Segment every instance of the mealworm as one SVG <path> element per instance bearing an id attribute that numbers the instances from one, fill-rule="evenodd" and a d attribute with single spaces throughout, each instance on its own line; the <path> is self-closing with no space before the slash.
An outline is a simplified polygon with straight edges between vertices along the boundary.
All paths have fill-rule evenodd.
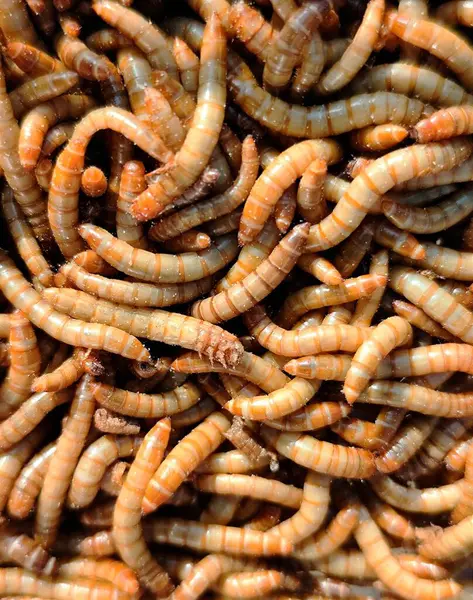
<path id="1" fill-rule="evenodd" d="M 379 380 L 371 384 L 359 398 L 359 402 L 367 402 L 371 404 L 380 404 L 403 408 L 430 415 L 451 418 L 473 416 L 473 407 L 470 406 L 472 398 L 471 393 L 460 394 L 434 391 L 420 386 Z"/>
<path id="2" fill-rule="evenodd" d="M 78 17 L 70 13 L 63 13 L 58 16 L 59 23 L 61 28 L 63 32 L 66 36 L 75 37 L 79 37 L 81 33 L 82 27 L 81 22 Z"/>
<path id="3" fill-rule="evenodd" d="M 461 439 L 455 443 L 451 450 L 449 450 L 444 460 L 445 465 L 447 469 L 455 472 L 464 473 L 466 461 L 470 446 L 473 441 L 471 437 L 467 437 L 466 439 Z"/>
<path id="4" fill-rule="evenodd" d="M 46 286 L 51 285 L 53 278 L 53 274 L 29 225 L 26 221 L 20 208 L 13 197 L 13 193 L 10 187 L 6 185 L 3 190 L 1 198 L 4 218 L 17 248 L 18 252 L 32 275 L 37 277 L 42 284 Z"/>
<path id="5" fill-rule="evenodd" d="M 457 302 L 454 297 L 440 287 L 433 281 L 411 269 L 403 267 L 395 267 L 391 270 L 389 283 L 393 290 L 403 295 L 421 309 L 430 317 L 441 324 L 447 331 L 466 342 L 473 339 L 470 330 L 473 323 L 473 316 L 470 311 Z"/>
<path id="6" fill-rule="evenodd" d="M 318 93 L 324 94 L 328 94 L 338 90 L 347 85 L 356 75 L 361 69 L 367 61 L 378 40 L 380 30 L 384 15 L 385 4 L 383 0 L 371 0 L 367 7 L 361 24 L 357 31 L 355 36 L 341 58 L 325 73 L 317 84 L 315 88 Z"/>
<path id="7" fill-rule="evenodd" d="M 90 139 L 98 130 L 107 129 L 120 133 L 155 158 L 165 161 L 170 153 L 160 139 L 156 136 L 131 113 L 115 106 L 109 106 L 105 108 L 100 108 L 88 113 L 75 128 L 72 138 L 57 159 L 51 183 L 48 206 L 49 221 L 56 240 L 63 254 L 68 258 L 72 256 L 83 249 L 83 244 L 76 229 L 78 221 L 78 191 L 85 158 L 85 152 Z"/>
<path id="8" fill-rule="evenodd" d="M 151 84 L 151 67 L 146 57 L 137 49 L 133 47 L 127 47 L 118 51 L 117 56 L 117 66 L 123 78 L 130 104 L 135 115 L 146 123 L 148 120 L 148 115 L 145 104 L 145 91 Z"/>
<path id="9" fill-rule="evenodd" d="M 262 307 L 258 306 L 245 315 L 245 324 L 261 345 L 276 354 L 287 357 L 304 356 L 310 352 L 317 353 L 338 351 L 349 352 L 355 352 L 358 348 L 369 335 L 369 329 L 345 325 L 327 325 L 307 327 L 302 329 L 287 330 L 278 326 L 271 321 Z"/>
<path id="10" fill-rule="evenodd" d="M 274 132 L 299 138 L 318 138 L 332 136 L 373 125 L 389 122 L 406 125 L 413 124 L 418 121 L 424 110 L 424 104 L 418 100 L 410 99 L 403 95 L 389 92 L 376 92 L 372 94 L 360 94 L 349 99 L 332 102 L 326 105 L 316 106 L 308 108 L 290 104 L 272 96 L 260 87 L 248 66 L 236 55 L 236 54 L 230 53 L 228 59 L 228 73 L 227 77 L 230 93 L 236 103 L 251 117 Z"/>
<path id="11" fill-rule="evenodd" d="M 379 199 L 384 194 L 396 184 L 427 172 L 434 172 L 450 169 L 467 158 L 471 150 L 461 137 L 455 141 L 413 146 L 407 148 L 396 150 L 376 160 L 371 164 L 352 182 L 331 214 L 318 224 L 311 227 L 309 238 L 306 248 L 307 251 L 317 251 L 329 248 L 341 242 L 352 233 L 361 222 L 369 210 Z M 381 183 L 379 173 L 384 173 L 391 172 L 391 177 Z"/>
<path id="12" fill-rule="evenodd" d="M 41 148 L 47 132 L 55 123 L 67 117 L 76 118 L 89 111 L 95 104 L 94 100 L 89 96 L 78 94 L 80 95 L 66 95 L 56 98 L 37 107 L 30 111 L 25 117 L 22 123 L 20 131 L 20 135 L 18 143 L 19 155 L 22 166 L 27 170 L 33 169 L 37 162 L 41 152 Z"/>
<path id="13" fill-rule="evenodd" d="M 219 270 L 234 258 L 237 252 L 237 243 L 233 236 L 229 234 L 218 239 L 212 247 L 197 253 L 184 253 L 180 255 L 170 255 L 153 253 L 146 250 L 136 249 L 124 241 L 116 238 L 105 230 L 92 224 L 85 224 L 78 227 L 79 234 L 89 245 L 95 251 L 114 267 L 132 277 L 145 281 L 160 283 L 182 283 L 195 281 L 212 274 Z"/>
<path id="14" fill-rule="evenodd" d="M 75 124 L 71 122 L 64 122 L 66 123 L 61 123 L 51 128 L 45 136 L 41 152 L 45 156 L 50 156 L 71 137 Z"/>
<path id="15" fill-rule="evenodd" d="M 153 519 L 147 522 L 144 528 L 146 537 L 156 542 L 184 547 L 206 552 L 222 552 L 255 556 L 287 555 L 291 553 L 293 548 L 290 542 L 279 536 L 266 532 L 234 527 L 203 523 L 176 518 L 172 520 L 166 519 Z"/>
<path id="16" fill-rule="evenodd" d="M 150 229 L 149 235 L 153 240 L 162 241 L 175 237 L 188 230 L 201 224 L 215 219 L 231 212 L 245 201 L 257 177 L 259 162 L 256 147 L 253 138 L 249 137 L 244 140 L 242 151 L 242 165 L 238 177 L 229 189 L 222 194 L 195 204 L 176 212 L 160 221 Z"/>
<path id="17" fill-rule="evenodd" d="M 302 49 L 313 33 L 319 26 L 331 7 L 331 1 L 318 4 L 309 4 L 302 6 L 289 16 L 279 33 L 272 43 L 265 59 L 265 64 L 263 74 L 263 81 L 266 89 L 277 95 L 290 81 L 293 69 L 301 57 Z"/>
<path id="18" fill-rule="evenodd" d="M 306 476 L 300 504 L 297 511 L 293 516 L 268 530 L 269 532 L 280 535 L 284 538 L 296 544 L 307 538 L 319 529 L 327 514 L 330 500 L 330 480 L 328 477 L 309 471 Z M 296 556 L 300 558 L 299 554 L 296 549 Z"/>
<path id="19" fill-rule="evenodd" d="M 360 299 L 356 305 L 355 311 L 351 320 L 351 325 L 362 327 L 370 327 L 372 319 L 378 309 L 385 290 L 385 286 L 380 286 L 370 295 Z M 376 253 L 372 256 L 370 268 L 370 274 L 388 277 L 389 256 L 387 252 L 383 250 Z"/>
<path id="20" fill-rule="evenodd" d="M 43 240 L 49 239 L 50 235 L 49 227 L 47 222 L 46 203 L 33 175 L 26 172 L 21 163 L 19 156 L 18 144 L 20 133 L 20 129 L 13 113 L 13 109 L 6 90 L 6 84 L 3 71 L 0 67 L 0 167 L 3 171 L 8 184 L 13 191 L 15 198 L 38 239 Z M 0 23 L 2 17 L 0 14 Z"/>
<path id="21" fill-rule="evenodd" d="M 7 526 L 2 526 L 2 540 L 0 548 L 0 553 L 2 560 L 8 563 L 12 562 L 16 565 L 39 574 L 47 575 L 51 575 L 57 570 L 56 558 L 50 556 L 50 554 L 28 536 L 24 534 L 18 534 L 11 528 Z"/>
<path id="22" fill-rule="evenodd" d="M 201 462 L 218 447 L 224 438 L 223 434 L 230 426 L 230 421 L 221 413 L 216 412 L 211 415 L 195 428 L 173 448 L 151 479 L 146 489 L 142 504 L 142 514 L 148 514 L 157 508 L 168 498 L 172 495 L 182 482 L 197 466 Z"/>
<path id="23" fill-rule="evenodd" d="M 346 418 L 332 425 L 331 429 L 347 442 L 369 450 L 379 450 L 389 444 L 396 433 L 405 415 L 405 411 L 388 408 L 385 408 L 380 410 L 374 423 L 356 418 Z"/>
<path id="24" fill-rule="evenodd" d="M 65 66 L 62 62 L 36 47 L 28 44 L 22 41 L 14 41 L 7 44 L 5 50 L 8 57 L 23 71 L 34 77 L 65 70 Z"/>
<path id="25" fill-rule="evenodd" d="M 177 429 L 182 427 L 186 427 L 200 422 L 210 415 L 211 413 L 215 411 L 218 406 L 211 397 L 207 396 L 202 400 L 192 407 L 180 413 L 176 414 L 171 417 L 171 421 L 173 428 Z"/>
<path id="26" fill-rule="evenodd" d="M 94 394 L 97 401 L 103 406 L 118 413 L 140 418 L 158 418 L 175 414 L 189 408 L 198 402 L 201 398 L 202 394 L 198 387 L 191 383 L 185 383 L 184 385 L 164 394 L 159 394 L 151 395 L 140 393 L 131 392 L 100 383 L 98 383 L 94 390 Z"/>
<path id="27" fill-rule="evenodd" d="M 297 193 L 297 206 L 298 210 L 304 219 L 313 224 L 321 221 L 327 214 L 327 208 L 324 196 L 324 183 L 327 172 L 327 163 L 322 159 L 316 158 L 306 169 L 302 174 Z"/>
<path id="28" fill-rule="evenodd" d="M 295 264 L 303 248 L 307 234 L 309 226 L 306 224 L 295 227 L 275 248 L 268 257 L 258 266 L 254 272 L 232 286 L 209 299 L 199 301 L 192 306 L 192 315 L 210 322 L 218 322 L 229 319 L 250 309 L 270 293 L 284 279 Z"/>
<path id="29" fill-rule="evenodd" d="M 313 402 L 281 419 L 275 420 L 268 420 L 264 423 L 272 428 L 283 431 L 311 431 L 323 428 L 336 422 L 343 418 L 350 412 L 350 408 L 345 403 L 327 402 Z"/>
<path id="30" fill-rule="evenodd" d="M 393 308 L 396 313 L 407 320 L 413 325 L 433 336 L 449 342 L 455 341 L 455 337 L 445 330 L 437 323 L 429 317 L 420 309 L 410 303 L 399 300 L 395 300 L 393 303 Z"/>
<path id="31" fill-rule="evenodd" d="M 200 521 L 204 523 L 212 523 L 226 525 L 232 521 L 240 503 L 241 503 L 241 497 L 229 495 L 221 496 L 216 494 L 211 496 L 206 508 L 200 515 Z"/>
<path id="32" fill-rule="evenodd" d="M 422 579 L 403 568 L 391 551 L 380 530 L 369 514 L 365 507 L 360 508 L 360 521 L 354 533 L 355 538 L 369 564 L 383 583 L 406 599 L 414 598 L 423 599 L 452 597 L 460 593 L 461 587 L 451 580 L 431 581 L 427 579 Z"/>
<path id="33" fill-rule="evenodd" d="M 291 98 L 295 101 L 302 101 L 312 88 L 318 81 L 323 70 L 325 62 L 325 58 L 324 43 L 318 31 L 314 31 L 311 37 L 302 50 L 302 58 L 300 66 L 296 70 L 295 76 L 291 86 Z"/>
<path id="34" fill-rule="evenodd" d="M 356 352 L 346 376 L 343 391 L 348 402 L 353 404 L 366 387 L 369 379 L 373 376 L 379 363 L 390 353 L 392 349 L 405 344 L 412 340 L 412 329 L 409 323 L 404 319 L 400 317 L 390 317 L 384 321 L 374 329 L 367 340 L 363 342 Z"/>
<path id="35" fill-rule="evenodd" d="M 186 131 L 180 120 L 173 110 L 170 104 L 162 92 L 152 87 L 148 87 L 143 90 L 144 98 L 144 110 L 143 114 L 146 118 L 151 128 L 162 138 L 164 142 L 173 152 L 177 152 L 181 147 L 184 140 Z"/>
<path id="36" fill-rule="evenodd" d="M 389 473 L 397 471 L 416 453 L 435 428 L 438 422 L 438 419 L 421 415 L 416 415 L 404 424 L 396 434 L 388 448 L 383 449 L 375 459 L 378 470 L 383 473 Z"/>
<path id="37" fill-rule="evenodd" d="M 129 38 L 115 29 L 104 28 L 94 32 L 87 37 L 85 41 L 88 47 L 94 51 L 100 53 L 104 53 L 115 50 L 118 50 L 122 48 L 131 46 L 133 43 Z"/>
<path id="38" fill-rule="evenodd" d="M 77 509 L 82 508 L 92 503 L 99 490 L 99 486 L 107 468 L 117 459 L 135 455 L 142 441 L 142 436 L 122 436 L 106 435 L 101 437 L 85 449 L 78 462 L 73 474 L 68 494 L 68 505 L 72 508 Z"/>
<path id="39" fill-rule="evenodd" d="M 468 419 L 447 419 L 439 422 L 420 450 L 402 470 L 399 474 L 400 480 L 407 480 L 416 479 L 424 475 L 433 471 L 441 465 L 448 451 L 455 443 L 460 438 L 464 435 L 467 429 L 471 424 Z"/>
<path id="40" fill-rule="evenodd" d="M 31 382 L 40 372 L 41 359 L 36 337 L 31 324 L 20 311 L 15 311 L 11 318 L 11 327 L 9 337 L 9 345 L 10 365 L 6 376 L 0 387 L 0 417 L 5 419 L 9 416 L 31 397 Z"/>
<path id="41" fill-rule="evenodd" d="M 180 73 L 180 78 L 183 86 L 189 93 L 193 93 L 197 92 L 198 86 L 198 75 L 200 62 L 199 59 L 183 39 L 176 37 L 173 42 L 173 54 Z"/>
<path id="42" fill-rule="evenodd" d="M 389 30 L 403 40 L 415 46 L 428 51 L 446 64 L 450 70 L 454 72 L 467 90 L 471 89 L 473 85 L 473 80 L 469 73 L 469 65 L 473 56 L 473 51 L 467 43 L 457 34 L 445 27 L 432 21 L 424 19 L 411 19 L 407 16 L 394 14 L 389 21 Z"/>
<path id="43" fill-rule="evenodd" d="M 296 378 L 288 383 L 283 387 L 267 395 L 248 398 L 242 395 L 226 403 L 225 408 L 234 414 L 255 420 L 277 419 L 285 416 L 304 406 L 313 397 L 320 387 L 320 383 L 316 380 L 307 380 Z"/>
<path id="44" fill-rule="evenodd" d="M 71 261 L 62 266 L 60 272 L 68 278 L 79 289 L 107 300 L 136 307 L 150 307 L 157 306 L 162 307 L 185 303 L 210 291 L 212 284 L 212 278 L 208 277 L 192 282 L 181 284 L 156 285 L 137 282 L 128 282 L 115 279 L 111 279 L 89 273 Z"/>
<path id="45" fill-rule="evenodd" d="M 196 107 L 191 125 L 181 148 L 174 158 L 173 163 L 169 170 L 159 175 L 157 180 L 144 192 L 136 198 L 131 208 L 133 216 L 140 220 L 147 220 L 154 217 L 196 180 L 206 166 L 217 143 L 224 116 L 224 108 L 226 96 L 225 77 L 226 70 L 225 66 L 226 46 L 222 28 L 219 19 L 215 17 L 210 19 L 204 33 L 201 54 L 201 68 L 199 74 L 199 87 Z M 211 106 L 213 122 L 208 122 L 207 114 Z M 198 152 L 193 148 L 199 148 Z"/>
<path id="46" fill-rule="evenodd" d="M 65 502 L 71 479 L 91 425 L 95 403 L 93 397 L 92 381 L 89 375 L 84 375 L 76 390 L 67 421 L 57 442 L 56 449 L 51 459 L 38 500 L 38 504 L 35 522 L 35 531 L 36 537 L 43 547 L 49 547 L 54 543 L 57 533 L 62 507 Z"/>
<path id="47" fill-rule="evenodd" d="M 272 43 L 275 37 L 275 33 L 273 27 L 264 18 L 261 13 L 245 2 L 241 1 L 229 6 L 225 0 L 225 8 L 222 2 L 222 11 L 218 11 L 219 16 L 226 30 L 230 34 L 235 34 L 241 40 L 248 50 L 260 60 L 265 61 L 268 57 Z M 209 20 L 206 15 L 204 20 Z M 198 11 L 202 16 L 201 11 Z"/>
<path id="48" fill-rule="evenodd" d="M 421 143 L 443 139 L 445 139 L 473 131 L 473 114 L 468 105 L 463 106 L 456 106 L 442 109 L 432 114 L 415 125 L 412 132 L 413 137 Z"/>
<path id="49" fill-rule="evenodd" d="M 367 127 L 354 132 L 350 135 L 350 142 L 353 148 L 360 151 L 385 151 L 397 145 L 407 137 L 409 132 L 405 127 L 389 123 L 380 125 Z"/>
<path id="50" fill-rule="evenodd" d="M 18 87 L 13 91 L 9 95 L 14 114 L 17 119 L 21 118 L 27 111 L 43 102 L 50 100 L 63 94 L 78 83 L 79 78 L 76 73 L 69 71 L 60 72 L 44 75 L 26 82 Z"/>
<path id="51" fill-rule="evenodd" d="M 290 575 L 288 575 L 276 570 L 263 570 L 252 573 L 238 573 L 226 575 L 222 575 L 213 587 L 214 590 L 224 595 L 225 598 L 253 598 L 268 594 L 280 588 L 297 589 L 299 586 L 299 580 Z"/>
<path id="52" fill-rule="evenodd" d="M 0 593 L 4 594 L 22 594 L 27 593 L 39 594 L 40 596 L 53 598 L 58 600 L 67 596 L 84 598 L 84 600 L 92 600 L 92 598 L 99 600 L 128 600 L 130 595 L 117 589 L 113 584 L 102 581 L 83 579 L 70 580 L 61 578 L 50 579 L 49 577 L 40 577 L 20 568 L 6 568 L 0 570 Z"/>
<path id="53" fill-rule="evenodd" d="M 14 483 L 8 499 L 8 513 L 16 519 L 23 519 L 27 517 L 33 508 L 36 499 L 39 494 L 50 459 L 56 448 L 56 443 L 51 443 L 38 452 L 22 469 Z"/>
<path id="54" fill-rule="evenodd" d="M 173 587 L 168 575 L 152 556 L 147 547 L 140 527 L 141 515 L 141 504 L 146 488 L 150 481 L 154 472 L 160 465 L 169 440 L 171 425 L 169 419 L 162 419 L 145 436 L 128 473 L 116 503 L 113 519 L 113 535 L 117 550 L 124 562 L 135 571 L 143 585 L 159 595 L 163 595 L 172 591 Z"/>
<path id="55" fill-rule="evenodd" d="M 78 380 L 85 373 L 85 368 L 86 350 L 75 348 L 71 357 L 67 359 L 53 371 L 35 378 L 31 386 L 32 392 L 44 392 L 42 391 L 54 392 L 68 387 Z"/>
<path id="56" fill-rule="evenodd" d="M 82 321 L 71 319 L 55 311 L 25 280 L 10 258 L 3 251 L 0 255 L 0 288 L 7 298 L 17 309 L 22 310 L 32 323 L 56 339 L 68 343 L 85 347 L 102 348 L 114 353 L 123 353 L 123 355 L 133 359 L 146 361 L 149 357 L 148 352 L 138 340 L 118 329 L 100 325 L 87 324 Z"/>
<path id="57" fill-rule="evenodd" d="M 163 248 L 167 251 L 177 253 L 184 252 L 199 251 L 210 247 L 212 242 L 211 238 L 207 234 L 194 229 L 190 229 L 184 233 L 163 243 Z"/>
<path id="58" fill-rule="evenodd" d="M 297 262 L 298 267 L 314 276 L 323 283 L 327 285 L 340 285 L 343 281 L 342 276 L 338 270 L 333 264 L 323 257 L 321 255 L 313 253 L 314 254 L 305 254 L 300 257 Z"/>
<path id="59" fill-rule="evenodd" d="M 296 509 L 299 509 L 302 501 L 302 492 L 299 488 L 279 482 L 254 475 L 220 474 L 214 475 L 200 475 L 197 477 L 196 484 L 201 491 L 220 494 L 226 494 L 242 496 L 247 496 Z"/>
<path id="60" fill-rule="evenodd" d="M 428 514 L 436 514 L 450 510 L 454 508 L 460 499 L 462 491 L 461 482 L 457 482 L 433 488 L 416 489 L 402 486 L 389 477 L 385 476 L 378 476 L 370 481 L 372 488 L 381 499 L 395 507 L 408 512 Z"/>
<path id="61" fill-rule="evenodd" d="M 37 47 L 41 49 L 42 43 L 38 38 L 27 12 L 25 4 L 19 0 L 7 0 L 4 5 L 0 17 L 0 28 L 4 37 L 9 42 L 20 40 Z"/>
<path id="62" fill-rule="evenodd" d="M 244 245 L 235 264 L 231 267 L 223 278 L 218 283 L 215 291 L 220 292 L 227 289 L 232 285 L 242 280 L 251 273 L 268 257 L 279 241 L 279 232 L 274 222 L 270 219 L 266 224 L 260 233 L 253 242 Z"/>
<path id="63" fill-rule="evenodd" d="M 85 169 L 81 177 L 81 190 L 88 196 L 96 198 L 103 195 L 107 189 L 107 178 L 101 169 L 92 166 Z"/>
<path id="64" fill-rule="evenodd" d="M 129 208 L 135 197 L 145 189 L 145 171 L 143 163 L 136 161 L 128 161 L 123 166 L 120 179 L 119 193 L 117 198 L 116 213 L 116 222 L 117 238 L 126 242 L 131 246 L 144 249 L 147 249 L 147 241 L 142 228 L 137 222 L 129 213 Z"/>
<path id="65" fill-rule="evenodd" d="M 35 168 L 35 177 L 38 184 L 41 189 L 47 192 L 49 192 L 54 166 L 53 162 L 47 158 L 44 158 L 39 160 Z"/>
<path id="66" fill-rule="evenodd" d="M 110 67 L 104 56 L 97 54 L 88 48 L 83 41 L 64 35 L 59 35 L 56 40 L 55 47 L 58 56 L 67 68 L 78 73 L 81 77 L 91 80 L 104 81 L 110 74 Z"/>
<path id="67" fill-rule="evenodd" d="M 315 535 L 309 538 L 296 548 L 295 553 L 295 557 L 301 561 L 312 561 L 327 557 L 338 550 L 349 538 L 358 524 L 359 516 L 359 505 L 349 505 L 341 509 L 327 526 L 325 530 L 321 530 Z M 272 529 L 273 532 L 281 527 L 281 526 Z"/>
<path id="68" fill-rule="evenodd" d="M 310 310 L 316 309 L 325 306 L 329 306 L 337 304 L 344 304 L 353 300 L 369 295 L 379 287 L 385 285 L 386 281 L 385 277 L 381 275 L 373 274 L 359 277 L 347 280 L 336 286 L 329 286 L 325 285 L 305 287 L 291 295 L 283 304 L 277 318 L 279 325 L 283 327 L 289 327 L 293 325 L 299 317 Z"/>
<path id="69" fill-rule="evenodd" d="M 423 259 L 426 254 L 425 248 L 420 244 L 414 236 L 407 232 L 399 229 L 387 220 L 382 218 L 376 221 L 376 227 L 374 233 L 374 240 L 380 245 L 393 250 L 402 256 L 417 260 Z"/>
<path id="70" fill-rule="evenodd" d="M 163 32 L 154 24 L 149 21 L 139 13 L 131 9 L 109 0 L 99 0 L 93 4 L 93 9 L 103 20 L 133 41 L 136 45 L 145 55 L 151 66 L 155 69 L 161 69 L 165 70 L 174 78 L 178 80 L 178 71 L 176 63 Z"/>
<path id="71" fill-rule="evenodd" d="M 233 450 L 220 453 L 214 452 L 197 467 L 196 472 L 201 473 L 247 473 L 258 469 L 267 465 L 270 460 L 266 457 L 260 457 L 258 461 L 251 460 L 247 454 L 239 450 Z"/>
<path id="72" fill-rule="evenodd" d="M 371 245 L 377 224 L 374 220 L 366 219 L 355 231 L 350 237 L 340 244 L 337 255 L 334 260 L 334 265 L 338 270 L 343 278 L 350 277 L 359 265 L 369 250 Z"/>
<path id="73" fill-rule="evenodd" d="M 10 493 L 15 483 L 17 477 L 28 459 L 29 459 L 43 439 L 47 431 L 44 426 L 37 428 L 28 435 L 23 437 L 21 441 L 12 448 L 4 453 L 0 454 L 0 481 L 1 485 L 0 500 L 0 510 L 4 510 L 8 502 Z"/>
<path id="74" fill-rule="evenodd" d="M 317 472 L 333 476 L 347 478 L 368 478 L 372 476 L 375 470 L 374 458 L 371 452 L 353 447 L 348 448 L 315 439 L 307 435 L 286 432 L 280 433 L 263 426 L 260 433 L 266 441 L 275 447 L 278 452 L 300 465 Z"/>
<path id="75" fill-rule="evenodd" d="M 429 188 L 463 182 L 467 182 L 471 181 L 471 176 L 473 168 L 473 161 L 470 158 L 457 166 L 439 173 L 416 177 L 394 188 L 395 190 L 400 191 L 421 190 Z"/>
<path id="76" fill-rule="evenodd" d="M 188 129 L 189 123 L 196 108 L 196 101 L 193 95 L 187 92 L 181 84 L 170 76 L 167 72 L 162 70 L 158 71 L 154 70 L 152 73 L 152 82 L 154 86 L 168 101 L 172 110 L 183 123 L 186 124 L 182 126 Z"/>
<path id="77" fill-rule="evenodd" d="M 93 579 L 101 579 L 108 581 L 121 590 L 129 594 L 136 594 L 139 590 L 139 584 L 133 571 L 117 560 L 105 559 L 99 560 L 87 558 L 75 558 L 71 559 L 64 559 L 59 563 L 58 572 L 59 576 L 69 579 L 73 579 L 77 577 L 83 577 Z"/>
<path id="78" fill-rule="evenodd" d="M 239 242 L 242 244 L 253 241 L 262 229 L 276 203 L 284 191 L 292 185 L 297 177 L 300 177 L 315 159 L 325 160 L 328 165 L 340 160 L 340 148 L 336 143 L 322 140 L 307 140 L 292 146 L 282 153 L 266 168 L 253 187 L 245 204 L 239 231 Z M 289 164 L 292 168 L 283 170 L 282 165 L 286 166 Z"/>
<path id="79" fill-rule="evenodd" d="M 408 519 L 395 510 L 392 506 L 381 501 L 375 497 L 370 497 L 367 505 L 371 516 L 378 526 L 389 535 L 392 537 L 398 538 L 405 544 L 415 543 L 417 539 L 417 527 Z"/>
<path id="80" fill-rule="evenodd" d="M 186 574 L 180 584 L 170 596 L 170 600 L 192 600 L 196 599 L 218 579 L 225 571 L 226 563 L 229 561 L 223 556 L 211 554 L 202 559 L 194 565 L 188 574 Z"/>

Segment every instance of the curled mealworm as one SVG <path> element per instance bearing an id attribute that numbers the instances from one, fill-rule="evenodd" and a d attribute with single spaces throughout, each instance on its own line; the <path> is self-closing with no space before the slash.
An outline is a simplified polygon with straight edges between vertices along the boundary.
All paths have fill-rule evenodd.
<path id="1" fill-rule="evenodd" d="M 114 267 L 130 276 L 145 281 L 160 283 L 181 283 L 195 281 L 212 274 L 219 270 L 235 257 L 237 250 L 236 241 L 232 235 L 223 236 L 217 240 L 214 246 L 198 253 L 185 253 L 178 255 L 155 254 L 146 250 L 136 249 L 124 241 L 116 238 L 105 230 L 92 224 L 79 225 L 79 233 L 95 251 Z"/>
<path id="2" fill-rule="evenodd" d="M 204 33 L 201 54 L 201 68 L 199 74 L 199 88 L 196 107 L 191 126 L 180 150 L 175 156 L 171 167 L 158 176 L 158 180 L 136 198 L 131 208 L 133 216 L 141 220 L 147 220 L 155 216 L 194 182 L 204 169 L 217 143 L 224 116 L 224 108 L 226 96 L 225 77 L 226 70 L 225 66 L 226 46 L 222 28 L 219 20 L 216 16 L 209 20 Z M 209 122 L 207 115 L 211 106 L 213 122 Z"/>
<path id="3" fill-rule="evenodd" d="M 171 425 L 169 419 L 162 419 L 145 436 L 128 473 L 124 484 L 117 499 L 113 519 L 113 536 L 118 552 L 126 564 L 134 570 L 143 585 L 160 596 L 172 591 L 173 587 L 168 575 L 153 557 L 147 547 L 140 527 L 141 511 L 141 503 L 147 486 L 154 472 L 160 465 L 169 440 Z"/>
<path id="4" fill-rule="evenodd" d="M 457 482 L 433 488 L 416 489 L 405 487 L 397 483 L 392 479 L 386 476 L 379 476 L 371 480 L 371 486 L 379 497 L 386 502 L 399 509 L 415 513 L 436 514 L 453 509 L 461 497 L 461 482 Z"/>
<path id="5" fill-rule="evenodd" d="M 245 317 L 245 324 L 261 345 L 276 354 L 287 357 L 303 356 L 309 352 L 317 353 L 338 351 L 355 352 L 362 343 L 369 335 L 369 329 L 345 325 L 332 325 L 310 326 L 299 329 L 287 330 L 278 326 L 271 321 L 262 307 L 258 306 L 251 310 Z"/>
<path id="6" fill-rule="evenodd" d="M 357 399 L 367 385 L 368 381 L 374 374 L 378 365 L 390 352 L 394 348 L 412 341 L 412 329 L 409 323 L 404 319 L 400 317 L 392 317 L 385 320 L 373 330 L 368 339 L 362 343 L 352 360 L 351 365 L 346 375 L 343 391 L 348 402 L 351 404 Z"/>
<path id="7" fill-rule="evenodd" d="M 341 58 L 325 73 L 317 84 L 316 89 L 318 93 L 327 94 L 339 90 L 350 82 L 367 61 L 378 40 L 379 33 L 383 19 L 385 4 L 384 0 L 371 0 L 367 7 L 361 24 L 357 31 L 355 36 Z"/>
<path id="8" fill-rule="evenodd" d="M 309 224 L 302 224 L 294 228 L 285 236 L 268 257 L 258 266 L 254 272 L 232 286 L 209 299 L 201 300 L 194 304 L 192 308 L 192 315 L 212 323 L 230 319 L 250 309 L 259 302 L 281 283 L 295 264 L 303 249 L 308 231 Z"/>
<path id="9" fill-rule="evenodd" d="M 428 599 L 433 597 L 440 598 L 452 597 L 459 593 L 460 586 L 451 580 L 431 581 L 427 579 L 422 579 L 403 568 L 392 553 L 380 530 L 369 514 L 366 508 L 362 507 L 360 511 L 360 522 L 354 534 L 356 540 L 366 557 L 368 563 L 383 583 L 400 594 L 404 598 Z"/>
<path id="10" fill-rule="evenodd" d="M 122 353 L 126 356 L 140 360 L 148 360 L 149 356 L 147 351 L 139 341 L 118 329 L 89 324 L 62 316 L 49 305 L 26 281 L 14 265 L 13 261 L 3 252 L 0 255 L 0 287 L 15 307 L 23 311 L 33 324 L 39 327 L 56 339 L 69 343 L 87 347 L 103 348 L 116 353 Z"/>
<path id="11" fill-rule="evenodd" d="M 120 325 L 120 334 L 124 335 L 126 330 L 133 331 L 141 337 L 156 341 L 160 341 L 172 345 L 181 345 L 208 355 L 213 362 L 214 358 L 225 365 L 233 365 L 239 362 L 243 350 L 241 344 L 236 337 L 217 326 L 175 313 L 168 313 L 164 311 L 135 308 L 130 308 L 103 300 L 94 299 L 88 294 L 74 290 L 66 289 L 48 288 L 51 292 L 44 290 L 43 295 L 47 300 L 67 313 L 80 314 L 86 319 L 95 323 L 112 322 Z M 146 363 L 148 356 L 134 358 Z"/>
<path id="12" fill-rule="evenodd" d="M 153 511 L 172 495 L 182 482 L 183 478 L 187 477 L 207 456 L 217 448 L 224 438 L 223 434 L 231 425 L 230 421 L 221 413 L 215 412 L 206 419 L 177 444 L 166 458 L 148 483 L 142 504 L 142 513 L 147 514 Z"/>
<path id="13" fill-rule="evenodd" d="M 270 532 L 278 534 L 294 543 L 298 543 L 305 539 L 318 530 L 325 518 L 328 511 L 330 496 L 330 479 L 326 476 L 309 471 L 306 476 L 299 509 L 293 516 L 276 526 L 269 529 Z M 300 559 L 300 554 L 296 551 L 296 556 Z"/>
<path id="14" fill-rule="evenodd" d="M 340 147 L 335 143 L 330 141 L 316 140 L 306 140 L 291 147 L 281 154 L 266 168 L 253 187 L 245 204 L 239 231 L 239 240 L 240 244 L 253 241 L 264 225 L 281 194 L 293 184 L 296 178 L 301 176 L 304 172 L 315 159 L 323 159 L 328 164 L 338 161 L 340 157 Z M 292 165 L 284 171 L 281 166 Z"/>
<path id="15" fill-rule="evenodd" d="M 140 120 L 131 113 L 115 106 L 108 106 L 88 113 L 75 128 L 72 138 L 56 160 L 49 197 L 48 208 L 49 221 L 55 238 L 65 257 L 71 257 L 85 248 L 76 229 L 78 221 L 78 192 L 85 159 L 85 153 L 90 139 L 98 130 L 107 129 L 120 133 L 126 138 L 136 144 L 153 157 L 164 161 L 170 156 L 170 152 L 159 138 L 152 133 Z"/>
<path id="16" fill-rule="evenodd" d="M 369 451 L 352 447 L 347 448 L 318 440 L 307 435 L 286 432 L 280 433 L 263 426 L 261 432 L 264 439 L 276 448 L 279 453 L 300 465 L 320 473 L 346 478 L 368 478 L 373 475 L 375 468 L 373 455 Z"/>

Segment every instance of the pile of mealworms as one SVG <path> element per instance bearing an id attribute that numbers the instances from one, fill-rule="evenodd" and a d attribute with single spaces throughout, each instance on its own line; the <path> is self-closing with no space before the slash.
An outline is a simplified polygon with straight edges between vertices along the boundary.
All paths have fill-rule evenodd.
<path id="1" fill-rule="evenodd" d="M 468 594 L 473 564 L 473 34 L 473 1 L 292 0 L 0 0 L 0 369 L 0 597 L 4 600 L 271 599 L 275 600 L 372 599 L 438 600 Z"/>

